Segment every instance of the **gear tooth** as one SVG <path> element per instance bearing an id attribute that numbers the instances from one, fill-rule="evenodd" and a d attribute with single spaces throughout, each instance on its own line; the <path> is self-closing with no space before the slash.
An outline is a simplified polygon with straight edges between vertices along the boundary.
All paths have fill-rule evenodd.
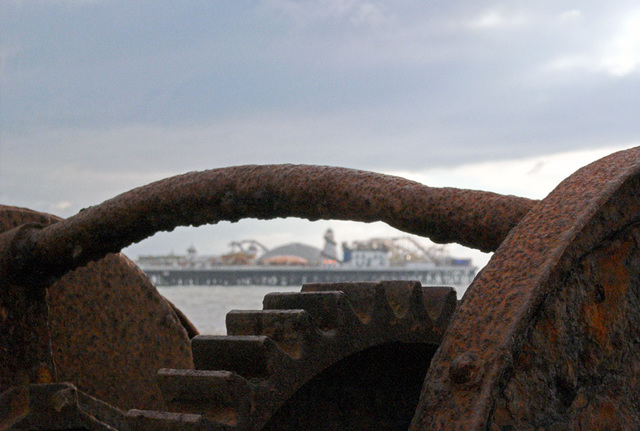
<path id="1" fill-rule="evenodd" d="M 355 312 L 364 324 L 386 325 L 391 322 L 407 317 L 411 311 L 412 303 L 415 299 L 416 291 L 422 286 L 416 281 L 378 281 L 375 282 L 318 283 L 303 285 L 302 292 L 321 292 L 329 289 L 342 291 L 352 306 Z"/>
<path id="2" fill-rule="evenodd" d="M 371 319 L 373 311 L 375 307 L 376 289 L 375 283 L 367 282 L 344 282 L 342 283 L 316 283 L 306 284 L 302 286 L 302 292 L 311 292 L 342 291 L 351 305 L 355 313 L 363 324 L 368 324 Z"/>
<path id="3" fill-rule="evenodd" d="M 237 427 L 215 422 L 200 414 L 190 414 L 142 410 L 132 409 L 126 413 L 126 419 L 129 429 L 139 431 L 156 431 L 161 430 L 184 431 L 234 431 Z"/>
<path id="4" fill-rule="evenodd" d="M 197 336 L 192 339 L 192 348 L 195 368 L 201 370 L 226 370 L 235 372 L 247 378 L 258 377 L 266 377 L 274 373 L 273 364 L 279 364 L 286 363 L 286 355 L 272 340 L 265 336 L 210 336 Z"/>
<path id="5" fill-rule="evenodd" d="M 420 303 L 430 319 L 435 326 L 439 326 L 446 327 L 451 317 L 457 306 L 457 295 L 455 289 L 451 287 L 441 286 L 431 286 L 422 288 L 421 294 L 422 300 Z"/>
<path id="6" fill-rule="evenodd" d="M 378 328 L 389 335 L 394 334 L 393 336 L 408 342 L 415 339 L 418 334 L 430 333 L 432 327 L 432 323 L 423 312 L 423 318 L 419 320 L 413 312 L 413 305 L 420 299 L 422 292 L 420 283 L 416 281 L 393 280 L 395 281 L 381 281 L 365 283 L 359 283 L 355 286 L 348 286 L 352 291 L 350 296 L 356 301 L 366 300 L 371 302 L 370 319 L 368 325 L 371 331 L 376 332 Z M 373 299 L 371 299 L 371 292 L 373 292 Z M 364 297 L 358 298 L 358 294 Z M 366 290 L 362 287 L 366 286 Z"/>
<path id="7" fill-rule="evenodd" d="M 339 328 L 350 328 L 351 332 L 357 332 L 360 325 L 360 321 L 357 316 L 351 304 L 347 299 L 343 291 L 318 291 L 283 293 L 274 293 L 266 295 L 263 303 L 265 309 L 302 309 L 309 313 L 317 327 L 323 331 L 327 332 Z"/>
<path id="8" fill-rule="evenodd" d="M 299 309 L 291 310 L 232 311 L 227 314 L 227 329 L 230 335 L 260 335 L 267 336 L 274 341 L 286 354 L 295 359 L 300 359 L 320 336 L 318 329 L 307 311 Z"/>
<path id="9" fill-rule="evenodd" d="M 240 414 L 246 415 L 248 408 L 248 397 L 250 390 L 248 382 L 242 377 L 233 372 L 225 371 L 191 370 L 160 369 L 157 376 L 164 398 L 171 411 L 179 413 L 200 413 L 221 424 L 236 426 Z"/>
<path id="10" fill-rule="evenodd" d="M 384 297 L 382 299 L 386 303 L 379 305 L 388 307 L 392 310 L 395 318 L 402 319 L 409 316 L 411 311 L 412 306 L 417 294 L 421 293 L 421 284 L 417 281 L 379 281 L 377 288 L 384 293 Z"/>

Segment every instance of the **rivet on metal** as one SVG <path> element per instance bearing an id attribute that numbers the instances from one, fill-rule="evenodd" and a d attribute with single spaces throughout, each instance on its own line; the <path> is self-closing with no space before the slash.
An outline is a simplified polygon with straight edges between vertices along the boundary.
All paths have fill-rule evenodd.
<path id="1" fill-rule="evenodd" d="M 479 359 L 477 355 L 472 352 L 465 352 L 452 361 L 449 370 L 449 377 L 455 384 L 464 385 L 475 384 L 481 379 L 481 371 L 478 363 Z"/>

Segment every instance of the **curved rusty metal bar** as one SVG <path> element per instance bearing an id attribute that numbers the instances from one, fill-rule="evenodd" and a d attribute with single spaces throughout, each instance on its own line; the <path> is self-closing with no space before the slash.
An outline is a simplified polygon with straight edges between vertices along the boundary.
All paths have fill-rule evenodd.
<path id="1" fill-rule="evenodd" d="M 159 231 L 170 231 L 179 226 L 211 224 L 221 221 L 237 221 L 243 218 L 266 219 L 296 217 L 312 220 L 335 219 L 367 222 L 382 221 L 400 230 L 427 237 L 438 243 L 454 242 L 484 251 L 494 251 L 510 231 L 537 201 L 487 192 L 447 188 L 433 188 L 398 177 L 344 168 L 301 165 L 248 165 L 185 174 L 163 180 L 132 190 L 53 225 L 42 228 L 35 227 L 21 236 L 19 243 L 14 245 L 10 274 L 22 278 L 19 284 L 42 285 L 70 270 L 141 240 Z"/>

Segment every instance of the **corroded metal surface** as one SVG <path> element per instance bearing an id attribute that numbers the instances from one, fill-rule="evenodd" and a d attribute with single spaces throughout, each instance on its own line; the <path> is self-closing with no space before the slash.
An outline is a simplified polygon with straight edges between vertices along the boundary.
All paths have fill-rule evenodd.
<path id="1" fill-rule="evenodd" d="M 122 255 L 111 254 L 105 258 L 65 275 L 49 289 L 48 332 L 47 325 L 46 291 L 15 286 L 0 292 L 4 319 L 26 319 L 9 334 L 10 322 L 2 321 L 0 336 L 12 338 L 1 345 L 10 346 L 7 358 L 13 362 L 0 364 L 3 369 L 0 391 L 15 384 L 46 383 L 56 380 L 73 382 L 91 395 L 123 408 L 164 408 L 164 403 L 155 379 L 156 370 L 163 367 L 190 368 L 192 363 L 189 339 L 176 314 L 142 272 L 132 262 Z M 47 225 L 60 221 L 56 217 L 23 208 L 0 206 L 0 233 L 29 222 Z M 31 375 L 16 376 L 16 370 L 21 367 L 26 371 L 32 370 Z M 53 361 L 58 377 L 53 375 Z"/>
<path id="2" fill-rule="evenodd" d="M 45 290 L 8 283 L 3 275 L 7 272 L 2 270 L 6 261 L 3 257 L 16 255 L 17 251 L 15 245 L 21 243 L 25 235 L 28 235 L 28 226 L 24 225 L 20 228 L 12 230 L 8 233 L 0 234 L 0 392 L 17 385 L 25 385 L 33 383 L 49 383 L 55 381 L 56 375 L 51 349 L 48 322 L 48 310 Z"/>
<path id="3" fill-rule="evenodd" d="M 7 328 L 32 328 L 31 333 L 0 333 L 1 345 L 18 353 L 17 359 L 6 355 L 2 358 L 3 385 L 47 381 L 54 377 L 46 336 L 46 310 L 37 294 L 66 272 L 164 229 L 244 218 L 300 217 L 377 221 L 442 242 L 456 242 L 484 250 L 499 249 L 470 287 L 448 328 L 456 302 L 452 290 L 424 288 L 412 283 L 370 283 L 327 287 L 309 284 L 299 293 L 267 295 L 263 311 L 231 312 L 227 321 L 229 337 L 200 336 L 192 340 L 196 369 L 164 368 L 157 376 L 171 412 L 132 410 L 126 415 L 127 425 L 135 429 L 192 429 L 233 430 L 340 429 L 404 429 L 411 422 L 412 430 L 605 429 L 640 429 L 640 399 L 637 394 L 640 357 L 640 199 L 640 148 L 620 152 L 577 171 L 541 202 L 495 194 L 452 189 L 435 189 L 395 177 L 336 168 L 305 166 L 249 166 L 186 174 L 136 189 L 56 224 L 38 215 L 40 225 L 27 225 L 0 233 L 0 322 Z M 415 417 L 412 411 L 417 399 L 401 398 L 429 367 Z M 398 363 L 406 371 L 386 380 L 381 376 Z M 103 281 L 106 287 L 114 278 L 113 274 Z M 427 349 L 405 349 L 426 344 Z M 20 417 L 20 407 L 11 417 Z"/>
<path id="4" fill-rule="evenodd" d="M 640 257 L 637 226 L 640 221 L 640 149 L 636 148 L 612 155 L 581 169 L 562 183 L 524 218 L 501 245 L 487 266 L 476 278 L 467 292 L 428 371 L 421 401 L 411 428 L 417 430 L 640 429 L 640 400 L 637 395 L 640 355 L 638 344 L 640 337 Z"/>
<path id="5" fill-rule="evenodd" d="M 21 245 L 25 252 L 11 257 L 15 259 L 7 264 L 14 270 L 10 274 L 15 284 L 48 285 L 51 279 L 112 252 L 116 252 L 159 231 L 169 231 L 182 224 L 195 226 L 222 221 L 236 221 L 242 218 L 272 219 L 282 217 L 297 217 L 311 219 L 341 219 L 367 222 L 382 221 L 403 231 L 428 237 L 437 242 L 455 242 L 486 251 L 494 250 L 518 221 L 535 205 L 536 201 L 491 193 L 450 188 L 433 188 L 401 178 L 368 172 L 331 167 L 286 165 L 227 167 L 225 168 L 177 176 L 130 191 L 60 222 L 42 229 L 35 228 Z M 14 269 L 30 268 L 27 272 Z"/>
<path id="6" fill-rule="evenodd" d="M 438 242 L 452 240 L 491 250 L 535 202 L 526 199 L 455 189 L 434 189 L 400 178 L 360 171 L 326 167 L 282 165 L 278 166 L 247 166 L 186 174 L 133 190 L 95 207 L 91 207 L 68 219 L 57 221 L 52 216 L 6 207 L 6 230 L 0 234 L 0 283 L 3 329 L 0 390 L 16 384 L 49 382 L 56 379 L 53 360 L 50 351 L 44 290 L 69 271 L 96 260 L 161 230 L 170 230 L 180 225 L 197 225 L 249 217 L 266 218 L 297 216 L 311 219 L 326 218 L 358 220 L 367 222 L 380 220 L 406 231 L 428 235 Z M 102 292 L 103 298 L 123 297 L 130 306 L 140 306 L 140 301 L 109 288 L 94 287 L 92 275 L 83 275 L 82 270 L 69 278 L 77 292 L 74 302 L 64 304 L 62 312 L 52 310 L 52 334 L 66 325 L 53 322 L 56 317 L 80 317 L 64 341 L 54 340 L 54 349 L 73 350 L 68 346 L 83 346 L 83 350 L 66 365 L 61 364 L 60 373 L 81 367 L 94 368 L 96 377 L 115 364 L 103 368 L 100 353 L 113 348 L 111 344 L 100 347 L 85 344 L 90 340 L 99 345 L 99 339 L 92 331 L 103 333 L 103 321 L 82 318 L 83 312 L 69 314 L 74 308 L 92 310 L 92 316 L 108 315 L 112 322 L 118 322 L 118 328 L 110 327 L 118 336 L 137 331 L 145 323 L 129 321 L 130 307 L 119 308 L 112 303 L 101 304 L 91 292 Z M 80 375 L 62 374 L 119 406 L 130 405 L 122 396 L 140 405 L 158 399 L 152 395 L 112 389 L 118 384 L 92 386 Z M 102 285 L 145 285 L 142 290 L 153 291 L 142 273 L 135 275 L 130 263 L 111 261 L 110 273 L 100 280 Z M 130 363 L 135 358 L 147 364 L 145 353 L 164 342 L 163 337 L 136 338 L 138 346 L 148 343 L 138 354 L 122 355 Z M 175 313 L 167 312 L 163 321 L 169 326 L 176 328 Z M 52 299 L 67 296 L 54 285 Z M 185 354 L 184 344 L 178 342 L 172 345 Z M 78 304 L 78 298 L 86 299 L 83 307 Z M 123 379 L 132 379 L 132 375 L 123 373 Z M 152 326 L 163 323 L 150 320 Z M 85 337 L 77 337 L 82 330 Z"/>
<path id="7" fill-rule="evenodd" d="M 67 274 L 49 289 L 51 339 L 58 380 L 72 382 L 94 396 L 124 409 L 134 408 L 147 408 L 162 409 L 164 405 L 155 376 L 158 369 L 165 367 L 180 367 L 188 368 L 193 366 L 189 337 L 176 314 L 142 272 L 130 261 L 123 256 L 113 254 Z"/>
<path id="8" fill-rule="evenodd" d="M 227 316 L 228 336 L 199 336 L 193 339 L 195 370 L 160 370 L 158 377 L 171 412 L 189 416 L 168 416 L 164 413 L 138 412 L 134 414 L 137 426 L 162 423 L 162 418 L 172 422 L 176 429 L 189 429 L 189 422 L 206 420 L 211 429 L 263 430 L 342 429 L 368 429 L 387 430 L 406 429 L 414 413 L 426 368 L 456 307 L 456 295 L 452 288 L 420 286 L 418 282 L 389 282 L 306 284 L 300 293 L 277 293 L 266 295 L 262 311 L 232 311 Z"/>

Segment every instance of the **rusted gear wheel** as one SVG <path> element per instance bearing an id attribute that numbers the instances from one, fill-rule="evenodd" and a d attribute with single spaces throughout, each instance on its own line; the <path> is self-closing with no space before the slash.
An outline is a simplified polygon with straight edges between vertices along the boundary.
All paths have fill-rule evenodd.
<path id="1" fill-rule="evenodd" d="M 469 288 L 427 372 L 424 391 L 411 430 L 621 430 L 640 429 L 640 147 L 609 156 L 581 169 L 564 181 L 514 228 Z"/>
<path id="2" fill-rule="evenodd" d="M 139 407 L 162 409 L 164 405 L 155 377 L 158 367 L 190 367 L 192 362 L 188 336 L 196 330 L 182 314 L 163 298 L 141 270 L 122 254 L 110 254 L 105 258 L 68 273 L 54 284 L 48 293 L 49 320 L 48 325 L 52 342 L 51 348 L 56 368 L 58 381 L 72 382 L 85 392 L 124 409 Z M 0 233 L 27 223 L 51 225 L 62 220 L 55 216 L 19 207 L 0 205 Z M 0 310 L 5 305 L 0 301 Z"/>
<path id="3" fill-rule="evenodd" d="M 384 282 L 315 284 L 305 285 L 300 293 L 271 293 L 264 298 L 264 309 L 260 311 L 232 311 L 227 316 L 228 336 L 197 336 L 192 341 L 195 370 L 162 369 L 158 376 L 167 403 L 174 414 L 138 411 L 129 412 L 129 424 L 137 429 L 152 429 L 156 426 L 167 427 L 172 421 L 174 429 L 190 429 L 191 425 L 203 429 L 272 430 L 328 430 L 347 429 L 406 430 L 413 416 L 426 370 L 457 304 L 455 290 L 447 287 L 422 287 L 419 282 L 385 281 Z"/>

